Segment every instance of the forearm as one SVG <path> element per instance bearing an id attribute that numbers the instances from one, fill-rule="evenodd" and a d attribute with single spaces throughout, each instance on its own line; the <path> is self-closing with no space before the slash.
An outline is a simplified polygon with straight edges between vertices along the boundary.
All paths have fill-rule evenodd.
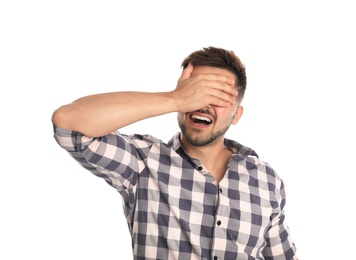
<path id="1" fill-rule="evenodd" d="M 234 85 L 236 80 L 230 78 L 225 75 L 212 73 L 203 73 L 190 77 L 194 67 L 190 64 L 182 73 L 175 90 L 168 92 L 151 93 L 145 92 L 115 92 L 99 94 L 84 97 L 77 100 L 70 104 L 62 106 L 55 111 L 52 116 L 53 123 L 60 128 L 76 131 L 91 137 L 97 137 L 106 135 L 116 130 L 133 123 L 144 119 L 165 114 L 171 112 L 185 112 L 194 111 L 209 105 L 224 107 L 236 104 L 237 92 Z"/>
<path id="2" fill-rule="evenodd" d="M 61 128 L 80 132 L 88 136 L 95 137 L 103 136 L 123 127 L 138 121 L 148 118 L 176 111 L 176 103 L 172 95 L 168 92 L 155 93 L 137 92 L 114 92 L 87 96 L 79 99 L 69 104 L 63 106 L 59 108 L 53 113 L 52 120 L 55 125 Z"/>

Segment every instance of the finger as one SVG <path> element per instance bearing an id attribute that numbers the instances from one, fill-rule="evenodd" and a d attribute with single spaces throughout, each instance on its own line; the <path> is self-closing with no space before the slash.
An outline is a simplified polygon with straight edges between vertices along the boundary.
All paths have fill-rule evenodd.
<path id="1" fill-rule="evenodd" d="M 178 81 L 179 82 L 184 80 L 190 78 L 190 76 L 194 68 L 192 64 L 190 62 L 187 67 L 183 70 L 181 76 Z"/>
<path id="2" fill-rule="evenodd" d="M 229 93 L 222 91 L 218 89 L 211 89 L 210 95 L 215 98 L 216 98 L 224 102 L 226 102 L 230 104 L 236 104 L 236 95 L 232 95 Z"/>
<path id="3" fill-rule="evenodd" d="M 220 107 L 227 107 L 234 104 L 231 103 L 231 102 L 221 99 L 217 97 L 211 97 L 211 100 L 210 105 Z"/>
<path id="4" fill-rule="evenodd" d="M 214 89 L 232 96 L 233 96 L 235 99 L 238 94 L 237 90 L 233 84 L 229 84 L 225 82 L 213 80 L 209 81 L 207 81 L 205 86 L 209 86 L 212 89 Z"/>
<path id="5" fill-rule="evenodd" d="M 238 92 L 236 88 L 235 89 L 235 85 L 231 85 L 224 84 L 220 86 L 222 87 L 221 88 L 220 90 L 225 93 L 229 95 L 232 95 L 235 99 L 238 94 Z"/>
<path id="6" fill-rule="evenodd" d="M 197 81 L 200 82 L 201 86 L 209 86 L 207 87 L 218 89 L 231 95 L 236 96 L 238 95 L 235 85 L 235 80 L 224 75 L 218 74 L 199 74 L 196 78 Z"/>
<path id="7" fill-rule="evenodd" d="M 207 79 L 213 81 L 218 81 L 223 82 L 230 85 L 234 85 L 235 84 L 235 80 L 234 79 L 221 74 L 218 74 L 211 73 L 207 74 L 199 74 L 201 75 Z"/>

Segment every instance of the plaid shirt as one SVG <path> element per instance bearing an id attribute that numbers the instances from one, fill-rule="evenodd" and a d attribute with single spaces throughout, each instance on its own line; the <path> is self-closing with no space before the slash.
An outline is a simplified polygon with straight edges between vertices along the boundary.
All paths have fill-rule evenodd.
<path id="1" fill-rule="evenodd" d="M 132 238 L 134 259 L 200 259 L 298 259 L 295 254 L 296 249 L 290 238 L 289 230 L 284 221 L 285 190 L 282 180 L 270 166 L 259 159 L 254 151 L 234 141 L 225 139 L 225 146 L 233 152 L 223 179 L 218 183 L 197 159 L 190 157 L 181 146 L 178 132 L 167 144 L 149 135 L 124 135 L 117 132 L 98 138 L 91 138 L 78 133 L 54 127 L 55 138 L 59 145 L 70 153 L 85 169 L 102 178 L 122 195 L 124 211 Z"/>

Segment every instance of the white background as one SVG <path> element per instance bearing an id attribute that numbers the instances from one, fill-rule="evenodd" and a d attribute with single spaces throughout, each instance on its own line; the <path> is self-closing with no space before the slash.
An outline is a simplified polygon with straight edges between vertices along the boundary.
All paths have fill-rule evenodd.
<path id="1" fill-rule="evenodd" d="M 210 45 L 234 50 L 246 65 L 248 80 L 244 103 L 245 113 L 237 125 L 230 128 L 228 136 L 256 150 L 262 159 L 270 163 L 285 181 L 287 194 L 286 219 L 301 260 L 354 259 L 355 227 L 355 191 L 354 176 L 356 172 L 355 145 L 355 104 L 354 100 L 356 47 L 355 33 L 356 17 L 352 1 L 183 1 L 80 1 L 76 0 L 48 1 L 8 1 L 0 3 L 0 65 L 1 105 L 0 238 L 0 259 L 72 260 L 85 259 L 131 259 L 131 249 L 129 233 L 124 218 L 119 194 L 102 180 L 83 169 L 58 146 L 52 136 L 51 114 L 58 107 L 85 95 L 102 92 L 129 90 L 152 91 L 168 91 L 173 89 L 181 72 L 180 63 L 190 52 Z M 178 130 L 175 113 L 134 124 L 122 130 L 126 133 L 150 133 L 167 141 Z"/>

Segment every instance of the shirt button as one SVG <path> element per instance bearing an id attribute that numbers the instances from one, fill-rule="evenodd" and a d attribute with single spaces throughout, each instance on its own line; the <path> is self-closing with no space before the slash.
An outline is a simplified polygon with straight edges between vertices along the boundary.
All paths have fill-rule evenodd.
<path id="1" fill-rule="evenodd" d="M 219 187 L 219 192 L 222 193 L 222 189 L 220 188 Z"/>
<path id="2" fill-rule="evenodd" d="M 218 227 L 219 226 L 221 225 L 221 221 L 219 219 L 217 222 Z"/>
<path id="3" fill-rule="evenodd" d="M 199 171 L 200 171 L 204 168 L 202 166 L 198 166 L 197 169 Z"/>
<path id="4" fill-rule="evenodd" d="M 217 260 L 219 258 L 216 256 L 214 256 L 214 260 Z"/>

